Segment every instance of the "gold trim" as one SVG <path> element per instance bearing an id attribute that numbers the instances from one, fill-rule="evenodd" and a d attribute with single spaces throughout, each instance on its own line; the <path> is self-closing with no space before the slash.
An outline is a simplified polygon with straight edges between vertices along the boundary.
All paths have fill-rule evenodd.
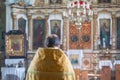
<path id="1" fill-rule="evenodd" d="M 24 56 L 24 36 L 22 35 L 6 35 L 6 55 L 7 57 L 12 56 Z"/>
<path id="2" fill-rule="evenodd" d="M 17 13 L 25 13 L 25 11 L 23 10 L 21 10 Z"/>
<path id="3" fill-rule="evenodd" d="M 40 19 L 42 19 L 42 17 L 38 16 L 35 18 L 39 20 Z"/>
<path id="4" fill-rule="evenodd" d="M 54 10 L 50 13 L 54 14 L 58 14 L 61 13 L 61 12 L 55 9 L 56 10 Z"/>
<path id="5" fill-rule="evenodd" d="M 38 10 L 34 13 L 42 13 L 42 12 Z"/>

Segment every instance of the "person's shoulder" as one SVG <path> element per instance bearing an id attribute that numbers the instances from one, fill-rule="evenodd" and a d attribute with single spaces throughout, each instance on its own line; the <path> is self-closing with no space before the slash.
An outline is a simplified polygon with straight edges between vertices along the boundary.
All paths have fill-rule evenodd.
<path id="1" fill-rule="evenodd" d="M 43 48 L 39 48 L 35 51 L 39 52 L 37 51 L 43 50 Z"/>
<path id="2" fill-rule="evenodd" d="M 38 48 L 37 50 L 41 50 L 45 48 L 40 48 L 42 47 Z"/>
<path id="3" fill-rule="evenodd" d="M 37 51 L 46 50 L 54 50 L 63 52 L 63 50 L 59 48 L 56 48 L 50 47 L 48 48 L 38 48 Z"/>

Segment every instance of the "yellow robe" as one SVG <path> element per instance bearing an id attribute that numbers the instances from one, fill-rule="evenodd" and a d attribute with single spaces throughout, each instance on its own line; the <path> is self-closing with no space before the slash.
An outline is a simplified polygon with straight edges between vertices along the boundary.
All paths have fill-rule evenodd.
<path id="1" fill-rule="evenodd" d="M 71 63 L 67 57 L 61 49 L 49 48 L 39 48 L 36 53 L 28 69 L 26 76 L 26 80 L 75 80 L 75 76 L 74 71 L 72 67 Z"/>

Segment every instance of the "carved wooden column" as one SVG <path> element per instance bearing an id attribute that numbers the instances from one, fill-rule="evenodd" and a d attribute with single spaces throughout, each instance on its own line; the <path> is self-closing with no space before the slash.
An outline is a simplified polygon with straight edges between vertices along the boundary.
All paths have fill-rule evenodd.
<path id="1" fill-rule="evenodd" d="M 112 35 L 110 39 L 111 41 L 111 47 L 112 49 L 116 49 L 116 17 L 114 13 L 112 16 Z"/>
<path id="2" fill-rule="evenodd" d="M 13 26 L 12 29 L 15 30 L 16 28 L 16 19 L 17 21 L 16 16 L 15 14 L 12 14 L 12 22 L 13 20 L 12 25 Z"/>
<path id="3" fill-rule="evenodd" d="M 94 49 L 98 49 L 98 42 L 97 44 L 98 40 L 98 35 L 97 22 L 97 14 L 94 14 L 93 19 L 93 47 Z"/>
<path id="4" fill-rule="evenodd" d="M 29 43 L 30 45 L 30 37 L 31 39 L 30 35 L 31 36 L 30 32 L 31 34 L 30 27 L 31 23 L 30 25 L 31 21 L 31 15 L 27 15 L 28 21 L 28 50 L 31 50 Z"/>
<path id="5" fill-rule="evenodd" d="M 67 44 L 68 36 L 67 38 L 68 33 L 67 32 L 69 31 L 67 31 L 69 27 L 68 28 L 67 22 L 68 24 L 68 20 L 65 18 L 63 18 L 63 30 L 62 37 L 63 41 L 62 39 L 63 43 L 62 46 L 63 50 L 67 50 Z M 67 33 L 67 34 L 66 35 L 66 33 Z"/>
<path id="6" fill-rule="evenodd" d="M 46 22 L 45 26 L 45 30 L 46 36 L 44 37 L 47 37 L 49 35 L 48 30 L 49 32 L 48 21 L 47 23 L 49 15 L 46 15 L 45 18 Z"/>

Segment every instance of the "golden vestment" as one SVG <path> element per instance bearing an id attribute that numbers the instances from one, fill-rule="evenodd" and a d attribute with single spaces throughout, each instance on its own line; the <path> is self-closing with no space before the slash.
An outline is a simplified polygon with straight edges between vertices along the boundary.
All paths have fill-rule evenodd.
<path id="1" fill-rule="evenodd" d="M 74 71 L 72 67 L 71 63 L 67 57 L 61 49 L 49 48 L 39 48 L 36 53 L 28 69 L 26 76 L 26 80 L 75 80 L 75 76 Z"/>

